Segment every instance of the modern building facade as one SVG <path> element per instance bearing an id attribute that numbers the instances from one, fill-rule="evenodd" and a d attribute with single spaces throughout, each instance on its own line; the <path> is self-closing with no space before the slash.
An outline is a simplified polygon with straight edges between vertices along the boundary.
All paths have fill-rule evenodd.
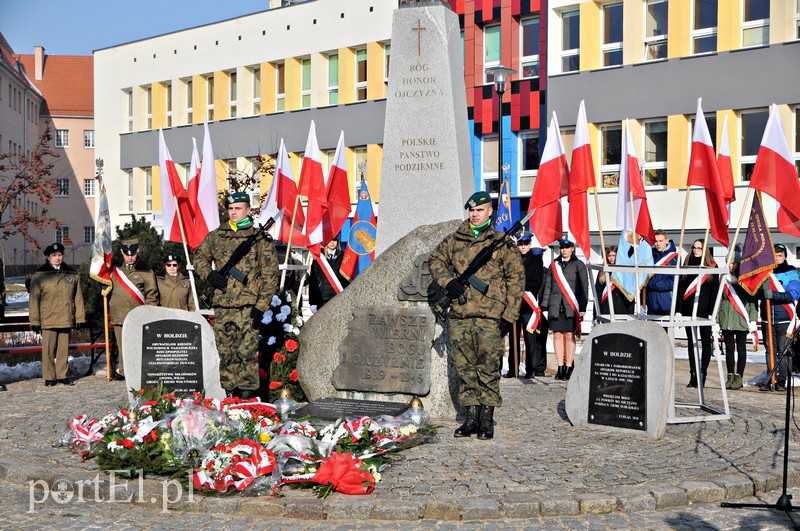
<path id="1" fill-rule="evenodd" d="M 603 227 L 613 241 L 621 138 L 626 117 L 643 168 L 654 226 L 667 229 L 676 240 L 682 224 L 692 125 L 698 97 L 702 97 L 706 118 L 717 143 L 726 117 L 738 197 L 731 216 L 737 222 L 771 102 L 777 103 L 794 156 L 800 160 L 799 111 L 800 61 L 800 1 L 796 0 L 571 0 L 447 0 L 462 24 L 468 111 L 476 188 L 497 192 L 501 178 L 498 174 L 498 117 L 515 218 L 527 209 L 551 112 L 557 113 L 569 159 L 579 101 L 585 100 L 598 180 L 597 198 Z M 185 176 L 191 152 L 191 137 L 202 138 L 202 122 L 208 118 L 214 143 L 219 187 L 224 189 L 226 172 L 233 167 L 251 174 L 254 156 L 273 154 L 284 137 L 297 175 L 311 119 L 315 121 L 325 169 L 332 158 L 339 131 L 344 129 L 353 204 L 361 162 L 380 218 L 380 178 L 384 110 L 391 56 L 391 19 L 398 2 L 373 0 L 284 2 L 273 0 L 268 11 L 95 51 L 95 101 L 98 157 L 104 158 L 113 223 L 123 223 L 129 215 L 145 215 L 160 225 L 157 129 L 162 127 L 174 159 Z M 703 193 L 691 192 L 685 222 L 690 238 L 702 236 L 707 221 Z M 515 70 L 500 107 L 487 68 L 501 64 Z M 590 200 L 593 244 L 599 246 L 599 225 Z M 270 181 L 264 176 L 254 195 L 265 193 Z M 765 199 L 767 211 L 774 213 L 774 204 Z"/>

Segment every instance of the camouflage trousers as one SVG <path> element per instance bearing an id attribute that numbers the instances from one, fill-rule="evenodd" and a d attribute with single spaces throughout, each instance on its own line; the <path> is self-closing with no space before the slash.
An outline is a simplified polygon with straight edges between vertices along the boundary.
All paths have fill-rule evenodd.
<path id="1" fill-rule="evenodd" d="M 496 319 L 473 318 L 459 319 L 451 318 L 449 322 L 451 351 L 454 365 L 460 380 L 458 393 L 459 401 L 462 406 L 481 405 L 498 406 L 502 404 L 499 386 L 501 357 L 503 352 L 503 343 Z"/>
<path id="2" fill-rule="evenodd" d="M 217 349 L 220 357 L 220 382 L 222 387 L 227 390 L 232 390 L 236 388 L 243 390 L 255 390 L 259 388 L 258 361 L 258 331 L 253 326 L 253 320 L 250 315 L 251 307 L 239 308 L 214 308 L 214 329 Z"/>

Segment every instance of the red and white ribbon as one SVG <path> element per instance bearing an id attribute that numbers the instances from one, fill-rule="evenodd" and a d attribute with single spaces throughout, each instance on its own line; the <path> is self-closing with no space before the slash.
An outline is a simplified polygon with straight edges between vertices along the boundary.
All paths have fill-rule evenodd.
<path id="1" fill-rule="evenodd" d="M 693 296 L 694 294 L 705 280 L 707 279 L 707 275 L 701 274 L 697 276 L 694 279 L 687 288 L 686 292 L 684 294 L 683 300 L 686 300 Z"/>
<path id="2" fill-rule="evenodd" d="M 314 256 L 315 259 L 320 266 L 327 279 L 337 295 L 342 292 L 343 288 L 340 281 L 338 277 L 325 256 L 322 254 L 319 256 Z"/>
<path id="3" fill-rule="evenodd" d="M 137 301 L 139 305 L 145 305 L 145 298 L 143 294 L 131 280 L 117 267 L 115 267 L 114 274 L 116 278 L 128 294 Z"/>
<path id="4" fill-rule="evenodd" d="M 611 282 L 607 282 L 605 287 L 601 295 L 601 299 L 600 300 L 601 303 L 606 301 L 611 293 L 615 288 L 617 286 Z"/>
<path id="5" fill-rule="evenodd" d="M 538 328 L 541 318 L 541 309 L 534 295 L 529 291 L 525 291 L 523 295 L 523 299 L 530 307 L 533 311 L 533 315 L 526 325 L 526 329 L 529 333 L 533 333 Z"/>
<path id="6" fill-rule="evenodd" d="M 787 329 L 787 336 L 791 335 L 794 331 L 796 324 L 796 313 L 793 304 L 784 304 L 782 305 L 788 314 L 790 323 Z M 773 273 L 768 278 L 771 290 L 783 293 L 785 290 L 781 283 Z"/>
<path id="7" fill-rule="evenodd" d="M 669 253 L 657 261 L 654 265 L 659 267 L 668 265 L 669 262 L 674 259 L 678 257 L 678 255 L 677 251 L 674 251 Z"/>
<path id="8" fill-rule="evenodd" d="M 725 294 L 735 311 L 749 324 L 749 316 L 746 307 L 731 283 L 726 281 L 723 288 Z M 754 345 L 758 346 L 758 335 L 757 331 L 753 331 Z"/>
<path id="9" fill-rule="evenodd" d="M 564 276 L 562 268 L 557 265 L 556 261 L 553 261 L 551 265 L 553 272 L 554 278 L 566 300 L 574 312 L 576 317 L 579 318 L 580 316 L 577 299 L 575 295 Z"/>

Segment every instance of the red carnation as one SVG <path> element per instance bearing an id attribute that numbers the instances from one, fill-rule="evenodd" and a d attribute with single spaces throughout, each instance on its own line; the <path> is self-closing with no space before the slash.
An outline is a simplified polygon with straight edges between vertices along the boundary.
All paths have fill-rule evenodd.
<path id="1" fill-rule="evenodd" d="M 260 381 L 261 380 L 265 380 L 267 379 L 267 375 L 266 371 L 262 368 L 259 368 L 258 372 Z"/>
<path id="2" fill-rule="evenodd" d="M 273 356 L 273 362 L 279 365 L 284 361 L 286 360 L 286 356 L 280 352 L 276 352 Z"/>
<path id="3" fill-rule="evenodd" d="M 271 381 L 269 387 L 272 390 L 279 388 L 283 385 L 283 382 L 279 381 Z"/>
<path id="4" fill-rule="evenodd" d="M 123 445 L 124 448 L 129 449 L 133 448 L 134 447 L 134 443 L 131 439 L 127 438 L 125 438 L 122 445 Z"/>
<path id="5" fill-rule="evenodd" d="M 292 339 L 288 339 L 285 343 L 285 347 L 287 351 L 291 353 L 295 351 L 297 349 L 298 345 L 296 341 Z"/>
<path id="6" fill-rule="evenodd" d="M 294 382 L 297 382 L 298 380 L 297 370 L 295 369 L 293 369 L 289 376 L 289 379 Z"/>

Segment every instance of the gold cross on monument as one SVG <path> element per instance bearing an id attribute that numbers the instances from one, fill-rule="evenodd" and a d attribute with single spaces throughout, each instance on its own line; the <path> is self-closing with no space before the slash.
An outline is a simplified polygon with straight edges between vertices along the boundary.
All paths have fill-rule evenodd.
<path id="1" fill-rule="evenodd" d="M 416 27 L 412 27 L 412 31 L 416 31 L 417 32 L 418 48 L 418 53 L 417 51 L 418 57 L 421 53 L 421 31 L 425 31 L 427 29 L 425 28 L 420 26 L 420 21 L 418 18 Z"/>

